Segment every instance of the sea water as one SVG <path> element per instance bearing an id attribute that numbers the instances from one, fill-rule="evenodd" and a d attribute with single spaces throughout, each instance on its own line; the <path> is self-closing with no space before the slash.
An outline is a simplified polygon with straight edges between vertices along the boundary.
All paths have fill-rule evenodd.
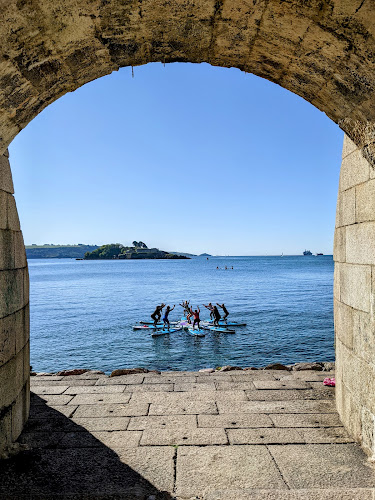
<path id="1" fill-rule="evenodd" d="M 333 330 L 333 256 L 285 256 L 276 257 L 200 257 L 189 260 L 148 260 L 78 261 L 70 259 L 30 259 L 31 363 L 35 371 L 53 371 L 72 368 L 88 368 L 109 371 L 118 368 L 142 366 L 149 369 L 170 370 L 191 370 L 228 365 L 261 367 L 274 362 L 286 364 L 303 361 L 334 361 Z M 230 313 L 229 320 L 248 323 L 246 327 L 236 327 L 234 335 L 209 332 L 204 338 L 194 338 L 184 331 L 153 338 L 149 331 L 133 331 L 132 326 L 143 320 L 148 320 L 156 305 L 162 302 L 177 306 L 170 314 L 170 320 L 180 320 L 183 309 L 178 304 L 188 299 L 193 307 L 200 306 L 202 320 L 210 316 L 203 303 L 224 303 Z"/>

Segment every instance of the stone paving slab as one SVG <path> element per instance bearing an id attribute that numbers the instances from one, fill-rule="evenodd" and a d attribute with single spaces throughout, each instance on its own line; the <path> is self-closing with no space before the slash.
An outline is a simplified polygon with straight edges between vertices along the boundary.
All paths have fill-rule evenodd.
<path id="1" fill-rule="evenodd" d="M 128 427 L 128 430 L 163 429 L 177 428 L 186 429 L 193 428 L 197 428 L 197 419 L 196 415 L 178 415 L 156 416 L 148 415 L 150 416 L 138 417 L 131 417 Z"/>
<path id="2" fill-rule="evenodd" d="M 326 445 L 322 444 L 312 444 L 310 445 L 298 445 L 290 446 L 270 445 L 269 449 L 282 473 L 285 480 L 290 488 L 337 488 L 370 487 L 375 488 L 375 477 L 374 468 L 365 461 L 363 454 L 358 446 L 350 444 L 345 445 L 337 444 Z"/>
<path id="3" fill-rule="evenodd" d="M 275 380 L 275 381 L 256 380 L 253 382 L 256 389 L 311 389 L 311 385 L 309 383 L 302 380 L 286 380 L 284 379 L 279 381 Z"/>
<path id="4" fill-rule="evenodd" d="M 322 389 L 322 392 L 316 390 L 310 389 L 274 389 L 276 390 L 269 389 L 263 390 L 257 389 L 259 390 L 245 390 L 246 395 L 248 400 L 255 401 L 267 401 L 284 400 L 282 401 L 291 400 L 306 400 L 311 399 L 315 400 L 328 399 L 333 399 L 335 394 L 330 391 Z"/>
<path id="5" fill-rule="evenodd" d="M 96 381 L 96 385 L 114 385 L 118 384 L 123 385 L 142 384 L 145 378 L 144 374 L 129 374 L 131 375 L 126 375 L 113 377 L 109 377 L 101 378 Z"/>
<path id="6" fill-rule="evenodd" d="M 142 384 L 138 385 L 136 384 L 130 385 L 126 385 L 124 391 L 125 392 L 173 392 L 176 384 L 171 383 L 165 384 L 146 384 L 147 380 Z M 113 387 L 117 387 L 114 385 L 110 386 Z"/>
<path id="7" fill-rule="evenodd" d="M 117 431 L 126 430 L 128 427 L 130 419 L 129 417 L 114 417 L 96 418 L 92 417 L 82 418 L 77 418 L 73 417 L 73 422 L 77 425 L 88 431 Z"/>
<path id="8" fill-rule="evenodd" d="M 149 407 L 149 404 L 137 404 L 130 403 L 126 404 L 114 404 L 82 405 L 78 406 L 74 413 L 74 417 L 77 418 L 84 417 L 82 418 L 91 417 L 120 417 L 127 416 L 129 417 L 134 416 L 147 415 Z"/>
<path id="9" fill-rule="evenodd" d="M 228 429 L 233 428 L 248 428 L 269 427 L 273 427 L 274 424 L 269 415 L 261 414 L 244 414 L 234 413 L 232 414 L 208 415 L 198 415 L 198 427 L 219 428 L 224 428 Z"/>
<path id="10" fill-rule="evenodd" d="M 178 445 L 224 445 L 228 444 L 228 439 L 224 429 L 213 428 L 215 429 L 207 428 L 171 428 L 165 429 L 153 428 L 144 430 L 142 436 L 140 444 L 144 446 L 165 445 L 173 446 Z"/>
<path id="11" fill-rule="evenodd" d="M 227 431 L 230 444 L 281 444 L 332 443 L 352 443 L 353 441 L 342 427 L 335 427 L 333 428 L 269 428 L 253 429 L 249 428 L 233 429 L 228 429 Z"/>
<path id="12" fill-rule="evenodd" d="M 53 385 L 45 386 L 47 385 L 37 386 L 33 387 L 33 392 L 38 395 L 42 395 L 46 394 L 51 395 L 56 395 L 64 393 L 69 387 L 69 386 L 65 384 L 66 385 L 58 385 L 60 386 Z"/>
<path id="13" fill-rule="evenodd" d="M 90 433 L 86 432 L 75 432 L 67 433 L 59 443 L 58 447 L 67 448 L 84 448 L 91 447 L 100 448 L 103 444 L 109 448 L 117 447 L 115 448 L 134 448 L 138 447 L 142 433 L 138 431 L 134 431 L 130 432 L 126 431 L 95 431 Z"/>
<path id="14" fill-rule="evenodd" d="M 137 403 L 160 403 L 164 404 L 173 403 L 179 404 L 188 401 L 227 401 L 247 401 L 247 399 L 244 391 L 219 391 L 206 389 L 202 391 L 198 390 L 194 391 L 180 392 L 147 392 L 133 393 L 131 399 L 132 402 Z M 74 404 L 74 399 L 71 403 Z"/>
<path id="15" fill-rule="evenodd" d="M 246 402 L 230 401 L 218 401 L 217 404 L 219 413 L 231 413 L 235 412 L 242 413 L 313 413 L 336 413 L 334 402 L 323 400 L 313 401 L 315 400 L 301 400 L 297 401 L 250 401 Z"/>
<path id="16" fill-rule="evenodd" d="M 215 383 L 217 391 L 218 390 L 255 390 L 255 387 L 253 381 L 242 381 L 234 382 L 230 380 L 228 381 L 223 381 L 217 380 Z"/>
<path id="17" fill-rule="evenodd" d="M 177 451 L 176 495 L 188 498 L 200 495 L 204 497 L 210 490 L 230 487 L 239 489 L 248 488 L 265 488 L 288 489 L 275 463 L 266 446 L 233 446 L 179 447 Z"/>
<path id="18" fill-rule="evenodd" d="M 68 388 L 64 393 L 65 394 L 75 395 L 80 394 L 105 394 L 124 393 L 127 386 L 123 385 L 110 385 L 106 386 L 86 385 L 76 385 Z"/>
<path id="19" fill-rule="evenodd" d="M 367 489 L 363 488 L 357 489 L 343 489 L 316 489 L 284 490 L 258 490 L 254 489 L 230 490 L 217 490 L 209 493 L 205 496 L 205 500 L 375 500 L 375 493 L 373 489 Z"/>
<path id="20" fill-rule="evenodd" d="M 337 413 L 327 414 L 302 414 L 271 414 L 270 418 L 276 427 L 334 427 L 338 426 L 342 427 L 342 424 Z"/>
<path id="21" fill-rule="evenodd" d="M 209 381 L 211 382 L 193 383 L 175 383 L 174 386 L 174 391 L 179 392 L 190 392 L 196 390 L 202 390 L 215 391 L 216 389 L 215 382 L 213 381 Z M 230 388 L 233 389 L 235 388 Z"/>
<path id="22" fill-rule="evenodd" d="M 39 377 L 31 377 L 30 381 L 30 385 L 32 389 L 36 386 L 65 386 L 69 385 L 69 387 L 80 386 L 92 386 L 96 384 L 98 380 L 94 379 L 82 380 L 83 379 L 75 380 L 77 379 L 69 380 L 68 384 L 67 381 L 61 380 L 64 377 L 58 377 L 59 380 L 50 379 L 54 377 L 40 379 Z"/>
<path id="23" fill-rule="evenodd" d="M 217 407 L 215 402 L 195 401 L 185 401 L 187 402 L 169 403 L 151 403 L 149 410 L 149 415 L 186 415 L 191 414 L 195 415 L 202 414 L 217 414 L 218 412 Z"/>
<path id="24" fill-rule="evenodd" d="M 56 395 L 54 394 L 52 395 L 41 395 L 38 399 L 33 401 L 35 405 L 45 404 L 47 403 L 50 405 L 57 405 L 55 406 L 68 404 L 73 399 L 73 395 L 60 394 Z"/>
<path id="25" fill-rule="evenodd" d="M 68 404 L 77 405 L 98 405 L 102 404 L 123 403 L 128 403 L 131 397 L 131 393 L 115 393 L 109 394 L 105 393 L 95 394 L 82 394 L 84 393 L 75 395 L 73 398 Z"/>

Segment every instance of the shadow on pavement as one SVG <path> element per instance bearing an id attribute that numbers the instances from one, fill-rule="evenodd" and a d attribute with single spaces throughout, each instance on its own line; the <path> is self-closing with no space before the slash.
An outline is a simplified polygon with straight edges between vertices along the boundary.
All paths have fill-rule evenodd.
<path id="1" fill-rule="evenodd" d="M 101 499 L 121 499 L 131 500 L 140 499 L 167 500 L 172 498 L 169 493 L 160 491 L 132 468 L 121 461 L 117 454 L 97 439 L 89 432 L 61 413 L 46 405 L 45 401 L 32 393 L 30 418 L 19 440 L 28 448 L 8 459 L 0 462 L 0 500 L 11 499 L 60 499 L 67 498 L 76 500 Z"/>

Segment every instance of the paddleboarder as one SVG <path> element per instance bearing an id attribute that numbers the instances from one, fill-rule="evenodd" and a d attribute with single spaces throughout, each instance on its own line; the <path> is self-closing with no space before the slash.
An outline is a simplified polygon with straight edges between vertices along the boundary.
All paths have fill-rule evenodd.
<path id="1" fill-rule="evenodd" d="M 198 305 L 197 308 L 195 311 L 192 311 L 193 317 L 194 315 L 193 325 L 193 329 L 196 329 L 194 328 L 197 323 L 198 327 L 198 331 L 200 327 L 200 316 L 199 318 L 200 310 Z"/>
<path id="2" fill-rule="evenodd" d="M 204 304 L 202 305 L 210 311 L 210 319 L 212 320 L 214 315 L 213 312 L 213 306 L 211 302 L 207 305 Z"/>
<path id="3" fill-rule="evenodd" d="M 164 324 L 164 328 L 165 328 L 167 324 L 168 330 L 169 331 L 170 329 L 170 323 L 168 317 L 169 313 L 175 308 L 175 304 L 172 308 L 168 305 L 165 310 L 163 320 Z"/>
<path id="4" fill-rule="evenodd" d="M 221 304 L 217 303 L 217 304 L 223 311 L 224 312 L 223 321 L 226 321 L 227 317 L 228 317 L 229 313 L 224 304 L 225 303 Z"/>
<path id="5" fill-rule="evenodd" d="M 221 316 L 216 306 L 213 306 L 214 323 L 212 323 L 216 326 L 219 326 L 219 322 L 221 318 Z"/>
<path id="6" fill-rule="evenodd" d="M 161 305 L 156 306 L 156 307 L 155 311 L 151 314 L 151 318 L 152 318 L 154 322 L 154 326 L 156 327 L 157 323 L 160 321 L 162 309 L 166 306 L 165 305 L 163 302 Z"/>

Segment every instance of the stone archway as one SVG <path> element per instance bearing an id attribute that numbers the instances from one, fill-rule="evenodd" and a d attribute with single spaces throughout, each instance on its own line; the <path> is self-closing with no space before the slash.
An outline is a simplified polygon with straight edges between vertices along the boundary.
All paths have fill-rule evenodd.
<path id="1" fill-rule="evenodd" d="M 43 109 L 64 94 L 122 67 L 157 62 L 204 62 L 223 67 L 235 67 L 268 79 L 299 95 L 324 112 L 346 132 L 338 204 L 335 250 L 335 318 L 338 391 L 337 406 L 344 423 L 371 455 L 373 451 L 375 411 L 374 393 L 375 377 L 373 366 L 373 319 L 375 250 L 375 172 L 374 134 L 375 98 L 375 16 L 370 2 L 359 0 L 355 6 L 349 0 L 195 0 L 54 0 L 10 0 L 1 4 L 0 45 L 0 194 L 0 449 L 5 447 L 20 434 L 28 413 L 29 350 L 28 345 L 28 277 L 24 248 L 13 197 L 10 169 L 6 148 L 14 137 Z"/>

